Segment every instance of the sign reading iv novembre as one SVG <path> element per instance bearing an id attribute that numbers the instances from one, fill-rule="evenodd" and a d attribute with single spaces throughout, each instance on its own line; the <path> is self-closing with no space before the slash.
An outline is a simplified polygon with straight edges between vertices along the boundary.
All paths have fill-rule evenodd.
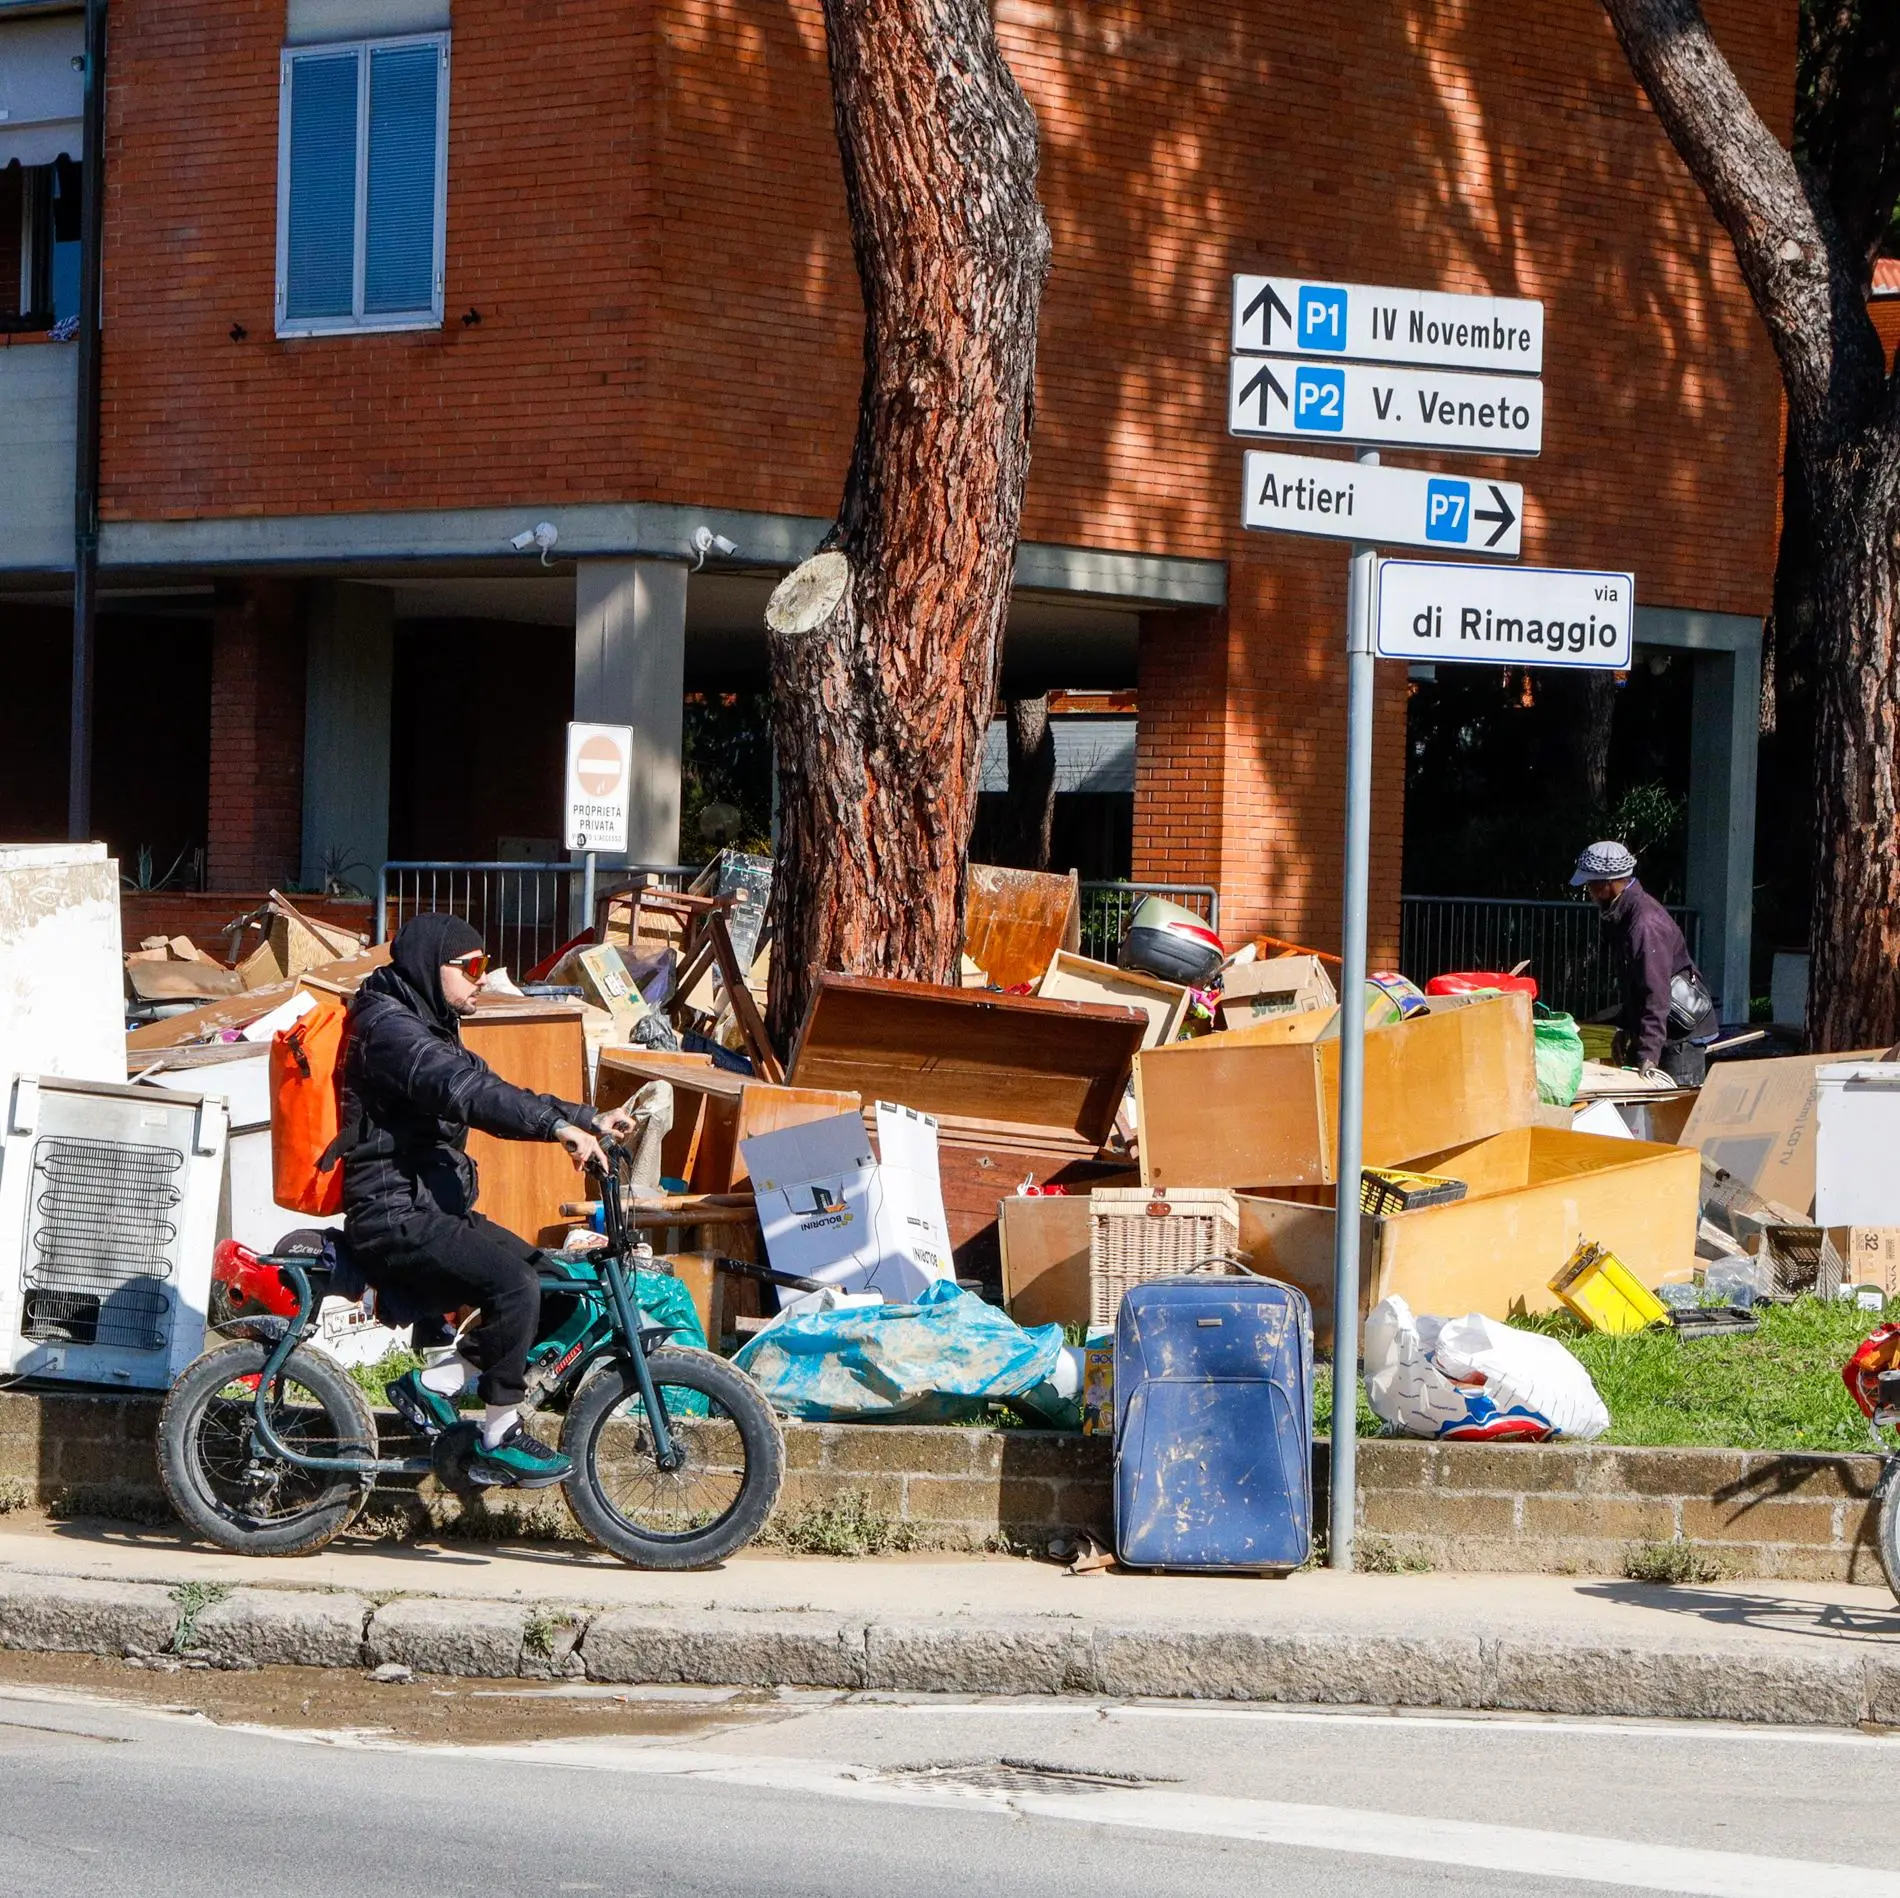
<path id="1" fill-rule="evenodd" d="M 1634 580 L 1630 573 L 1484 566 L 1407 560 L 1381 560 L 1377 571 L 1374 650 L 1379 657 L 1420 661 L 1626 670 L 1632 661 Z"/>
<path id="2" fill-rule="evenodd" d="M 1541 372 L 1544 322 L 1541 302 L 1313 281 L 1281 277 L 1239 275 L 1233 279 L 1232 347 L 1235 352 L 1329 356 L 1345 359 L 1537 374 Z"/>
<path id="3" fill-rule="evenodd" d="M 1518 484 L 1249 449 L 1244 458 L 1243 524 L 1249 529 L 1402 546 L 1482 553 L 1499 558 L 1516 558 L 1521 548 L 1523 491 Z"/>
<path id="4" fill-rule="evenodd" d="M 1540 453 L 1544 389 L 1537 379 L 1319 362 L 1300 358 L 1237 357 L 1230 359 L 1229 431 L 1242 436 L 1289 437 L 1313 441 L 1528 456 Z"/>

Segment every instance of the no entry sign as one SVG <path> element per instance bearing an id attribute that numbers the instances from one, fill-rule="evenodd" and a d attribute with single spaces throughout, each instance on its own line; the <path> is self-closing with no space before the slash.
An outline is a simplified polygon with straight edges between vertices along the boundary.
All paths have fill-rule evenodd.
<path id="1" fill-rule="evenodd" d="M 630 726 L 569 722 L 568 733 L 565 804 L 565 847 L 571 851 L 619 853 L 627 850 L 633 730 Z"/>

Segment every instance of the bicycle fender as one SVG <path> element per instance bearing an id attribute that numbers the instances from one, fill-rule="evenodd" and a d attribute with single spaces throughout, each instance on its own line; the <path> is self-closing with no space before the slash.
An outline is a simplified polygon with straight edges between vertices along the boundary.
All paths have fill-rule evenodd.
<path id="1" fill-rule="evenodd" d="M 217 1328 L 227 1336 L 273 1347 L 281 1341 L 289 1327 L 289 1320 L 278 1315 L 261 1314 L 234 1318 Z"/>

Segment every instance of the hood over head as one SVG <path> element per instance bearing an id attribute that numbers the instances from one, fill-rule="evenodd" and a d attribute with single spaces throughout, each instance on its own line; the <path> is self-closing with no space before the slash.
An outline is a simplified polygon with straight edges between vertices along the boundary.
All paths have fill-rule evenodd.
<path id="1" fill-rule="evenodd" d="M 465 918 L 445 913 L 427 912 L 411 918 L 398 932 L 391 946 L 392 963 L 430 1013 L 441 1023 L 452 1024 L 457 1019 L 444 998 L 440 976 L 442 965 L 483 947 L 483 938 Z"/>

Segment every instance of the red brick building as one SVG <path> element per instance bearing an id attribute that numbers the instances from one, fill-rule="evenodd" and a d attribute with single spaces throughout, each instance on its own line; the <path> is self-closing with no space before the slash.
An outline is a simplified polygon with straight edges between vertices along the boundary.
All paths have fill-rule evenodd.
<path id="1" fill-rule="evenodd" d="M 557 831 L 559 728 L 576 710 L 641 726 L 649 796 L 636 856 L 675 856 L 681 691 L 763 679 L 762 601 L 836 508 L 851 437 L 861 331 L 815 0 L 111 0 L 105 255 L 99 820 L 123 855 L 162 836 L 203 843 L 214 888 L 314 877 L 326 859 L 474 855 Z M 1541 460 L 1490 467 L 1526 484 L 1525 560 L 1635 570 L 1641 641 L 1698 655 L 1690 897 L 1703 909 L 1705 961 L 1745 956 L 1753 797 L 1747 717 L 1773 560 L 1779 416 L 1777 372 L 1726 242 L 1643 101 L 1596 0 L 1362 0 L 1272 8 L 1244 0 L 996 1 L 1003 47 L 1039 115 L 1054 260 L 1041 328 L 1037 432 L 1006 668 L 1018 685 L 1136 692 L 1133 874 L 1220 887 L 1226 928 L 1335 940 L 1343 778 L 1343 547 L 1242 532 L 1238 443 L 1224 433 L 1229 278 L 1249 270 L 1543 299 L 1547 428 Z M 70 351 L 14 333 L 0 369 L 0 834 L 60 829 L 70 584 Z M 1795 0 L 1713 0 L 1715 32 L 1772 125 L 1791 116 Z M 1396 942 L 1404 676 L 1381 685 L 1374 955 Z M 0 202 L 0 246 L 28 244 L 55 106 L 1 122 Z M 55 43 L 13 63 L 57 92 L 57 55 L 76 13 L 0 3 L 0 88 L 11 34 Z M 737 546 L 688 575 L 702 524 Z M 559 531 L 547 557 L 508 543 L 543 520 Z"/>

